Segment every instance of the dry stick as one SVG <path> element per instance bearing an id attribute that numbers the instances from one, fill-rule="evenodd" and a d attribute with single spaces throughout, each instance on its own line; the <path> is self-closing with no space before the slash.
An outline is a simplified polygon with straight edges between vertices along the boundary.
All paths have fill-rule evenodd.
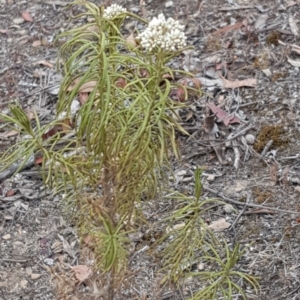
<path id="1" fill-rule="evenodd" d="M 7 262 L 22 263 L 24 263 L 28 261 L 28 259 L 24 259 L 20 260 L 16 259 L 0 259 L 0 261 Z"/>
<path id="2" fill-rule="evenodd" d="M 236 10 L 251 9 L 255 7 L 253 6 L 238 6 L 236 7 L 222 7 L 218 10 L 221 11 L 231 11 Z"/>
<path id="3" fill-rule="evenodd" d="M 228 198 L 221 193 L 210 188 L 205 186 L 203 186 L 203 189 L 216 195 L 227 202 L 237 205 L 242 206 L 246 205 L 248 207 L 255 207 L 260 208 L 267 209 L 284 213 L 287 213 L 300 215 L 300 212 L 294 211 L 285 210 L 277 208 L 270 207 L 256 204 L 249 203 L 245 203 Z"/>
<path id="4" fill-rule="evenodd" d="M 35 165 L 34 164 L 35 159 L 33 154 L 25 164 L 24 165 L 23 163 L 25 162 L 17 163 L 15 163 L 11 165 L 8 169 L 0 173 L 0 181 L 2 181 L 10 177 L 19 169 L 19 171 L 29 168 Z M 23 165 L 22 167 L 22 163 Z"/>
<path id="5" fill-rule="evenodd" d="M 243 208 L 236 218 L 235 220 L 230 227 L 229 230 L 233 230 L 234 234 L 233 243 L 235 246 L 236 242 L 236 229 L 235 227 L 237 223 L 244 213 L 250 200 L 250 196 L 251 196 L 250 192 L 247 192 L 247 196 L 246 203 L 244 203 L 244 207 Z"/>
<path id="6" fill-rule="evenodd" d="M 261 154 L 262 157 L 264 157 L 268 150 L 269 150 L 273 143 L 273 140 L 270 140 L 265 146 Z"/>

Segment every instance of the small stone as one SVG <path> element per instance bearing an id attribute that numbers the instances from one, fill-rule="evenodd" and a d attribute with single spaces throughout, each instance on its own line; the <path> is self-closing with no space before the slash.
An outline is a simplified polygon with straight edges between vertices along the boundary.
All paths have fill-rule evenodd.
<path id="1" fill-rule="evenodd" d="M 247 134 L 245 138 L 248 145 L 249 144 L 251 145 L 254 144 L 255 140 L 255 136 L 251 134 Z"/>
<path id="2" fill-rule="evenodd" d="M 1 237 L 5 240 L 9 240 L 11 237 L 11 235 L 9 234 L 7 234 Z"/>
<path id="3" fill-rule="evenodd" d="M 50 258 L 46 258 L 45 260 L 44 258 L 44 263 L 50 266 L 52 266 L 54 264 L 54 260 Z"/>
<path id="4" fill-rule="evenodd" d="M 295 189 L 296 191 L 300 193 L 300 186 L 296 186 Z"/>
<path id="5" fill-rule="evenodd" d="M 23 280 L 20 282 L 20 286 L 23 288 L 26 288 L 28 283 L 28 281 L 27 280 Z"/>
<path id="6" fill-rule="evenodd" d="M 41 274 L 32 273 L 31 275 L 31 279 L 34 280 L 35 280 L 41 277 Z"/>
<path id="7" fill-rule="evenodd" d="M 214 174 L 210 174 L 209 176 L 208 174 L 207 180 L 212 182 L 213 181 L 215 180 L 215 175 Z"/>
<path id="8" fill-rule="evenodd" d="M 271 77 L 272 76 L 272 72 L 268 69 L 263 69 L 262 71 L 267 77 Z"/>
<path id="9" fill-rule="evenodd" d="M 173 6 L 173 1 L 169 1 L 165 3 L 165 7 L 168 8 L 172 6 Z"/>
<path id="10" fill-rule="evenodd" d="M 26 21 L 22 18 L 15 18 L 17 19 L 13 19 L 13 23 L 17 25 L 24 23 Z"/>
<path id="11" fill-rule="evenodd" d="M 225 204 L 223 208 L 226 213 L 231 213 L 235 211 L 234 207 L 230 204 Z"/>
<path id="12" fill-rule="evenodd" d="M 42 45 L 42 42 L 39 40 L 37 40 L 32 43 L 32 47 L 37 47 Z"/>

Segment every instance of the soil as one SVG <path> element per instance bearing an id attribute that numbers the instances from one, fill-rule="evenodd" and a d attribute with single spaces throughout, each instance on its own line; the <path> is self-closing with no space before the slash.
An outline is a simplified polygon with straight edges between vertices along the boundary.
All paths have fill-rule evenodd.
<path id="1" fill-rule="evenodd" d="M 260 294 L 256 296 L 252 290 L 247 290 L 248 299 L 300 299 L 299 281 L 300 275 L 298 256 L 300 249 L 300 236 L 298 228 L 300 223 L 300 106 L 299 101 L 300 51 L 299 2 L 244 0 L 227 1 L 209 0 L 196 1 L 182 0 L 115 1 L 137 14 L 150 19 L 162 12 L 167 16 L 175 18 L 185 24 L 188 43 L 194 47 L 194 53 L 181 58 L 181 67 L 193 72 L 202 84 L 203 96 L 188 102 L 189 108 L 180 112 L 183 127 L 191 133 L 192 137 L 177 135 L 183 159 L 172 164 L 176 180 L 170 180 L 170 186 L 190 195 L 194 191 L 193 172 L 198 165 L 203 169 L 202 179 L 204 187 L 203 198 L 218 197 L 228 205 L 218 205 L 205 216 L 208 223 L 224 218 L 234 227 L 221 231 L 229 244 L 240 243 L 246 251 L 238 266 L 240 270 L 259 277 L 261 288 Z M 88 264 L 88 256 L 80 248 L 74 226 L 63 215 L 59 200 L 43 187 L 39 173 L 32 167 L 12 177 L 8 176 L 0 182 L 0 299 L 10 300 L 23 299 L 105 299 L 106 289 L 96 275 L 83 283 L 77 282 L 71 266 Z M 0 0 L 0 107 L 2 113 L 7 113 L 9 103 L 20 103 L 28 114 L 35 110 L 44 123 L 51 121 L 54 116 L 60 77 L 54 69 L 59 47 L 52 43 L 58 34 L 80 24 L 74 17 L 83 11 L 81 7 L 67 7 L 68 1 L 29 1 Z M 148 237 L 145 233 L 132 240 L 134 249 L 130 262 L 133 275 L 129 285 L 123 287 L 120 295 L 115 299 L 188 299 L 196 285 L 192 280 L 183 282 L 180 288 L 160 287 L 159 263 L 142 250 L 152 245 L 157 237 L 153 230 Z M 204 123 L 206 119 L 208 101 L 215 104 L 229 114 L 234 113 L 240 122 L 215 121 L 220 131 L 215 137 L 221 146 L 207 139 Z M 149 221 L 153 223 L 171 212 L 172 206 L 164 201 L 154 201 L 148 207 Z M 208 80 L 221 79 L 220 75 L 235 83 L 239 80 L 256 79 L 252 87 L 240 86 L 229 87 L 208 84 Z M 19 139 L 14 132 L 1 132 L 0 141 L 1 150 Z M 236 136 L 234 142 L 227 140 L 229 135 Z M 270 147 L 265 146 L 272 140 Z"/>

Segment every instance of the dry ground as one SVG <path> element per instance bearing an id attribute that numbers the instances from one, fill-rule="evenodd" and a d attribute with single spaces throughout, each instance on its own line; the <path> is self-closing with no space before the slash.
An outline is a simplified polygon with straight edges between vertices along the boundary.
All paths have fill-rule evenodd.
<path id="1" fill-rule="evenodd" d="M 195 47 L 195 53 L 185 65 L 203 81 L 204 97 L 191 101 L 189 110 L 182 115 L 183 124 L 192 134 L 194 138 L 178 137 L 182 152 L 182 160 L 173 164 L 176 180 L 173 186 L 187 194 L 192 193 L 194 185 L 192 176 L 195 166 L 204 167 L 203 182 L 206 188 L 204 197 L 219 197 L 226 201 L 240 201 L 248 197 L 248 205 L 232 204 L 235 209 L 224 210 L 224 206 L 217 206 L 206 218 L 210 222 L 224 217 L 235 229 L 223 231 L 229 243 L 238 241 L 243 245 L 250 245 L 239 265 L 240 269 L 260 277 L 261 293 L 257 298 L 249 291 L 249 299 L 300 299 L 299 283 L 300 273 L 298 257 L 300 241 L 299 227 L 300 221 L 300 136 L 299 132 L 300 118 L 299 90 L 300 44 L 300 26 L 299 1 L 248 1 L 244 0 L 226 1 L 214 0 L 190 1 L 171 1 L 145 0 L 143 7 L 138 0 L 125 1 L 115 1 L 136 13 L 150 18 L 162 12 L 185 23 L 189 43 Z M 62 216 L 58 200 L 42 187 L 41 180 L 32 167 L 13 178 L 2 180 L 0 192 L 0 299 L 100 299 L 105 291 L 95 276 L 87 282 L 78 286 L 70 267 L 80 263 L 88 264 L 88 256 L 79 251 L 78 242 L 74 227 Z M 76 26 L 78 21 L 72 18 L 80 12 L 80 8 L 65 8 L 68 1 L 2 0 L 0 4 L 0 106 L 2 112 L 7 112 L 9 102 L 18 101 L 29 111 L 35 110 L 45 123 L 53 117 L 56 103 L 55 84 L 59 84 L 59 77 L 51 66 L 55 64 L 58 48 L 51 44 L 58 33 Z M 157 287 L 160 276 L 157 271 L 160 264 L 141 250 L 155 240 L 155 233 L 151 232 L 150 237 L 142 233 L 133 244 L 136 252 L 131 260 L 132 269 L 136 271 L 129 285 L 123 289 L 121 299 L 183 299 L 189 296 L 193 282 L 183 284 L 181 291 L 170 293 Z M 221 138 L 226 139 L 229 134 L 242 134 L 236 139 L 236 144 L 224 144 L 226 165 L 221 163 L 212 147 L 205 143 L 201 130 L 205 113 L 205 104 L 208 99 L 223 107 L 226 112 L 235 112 L 242 124 L 219 125 Z M 211 80 L 218 76 L 218 68 L 228 80 L 256 78 L 258 83 L 253 87 L 225 88 L 204 85 L 203 78 Z M 158 202 L 148 208 L 152 223 L 171 211 L 169 203 Z M 0 143 L 1 149 L 16 141 L 16 136 L 2 134 Z M 260 142 L 252 146 L 244 142 L 247 134 L 251 134 Z M 236 159 L 237 148 L 241 156 L 238 170 L 233 166 Z M 26 15 L 21 15 L 26 10 L 33 18 L 33 22 L 25 22 Z M 272 139 L 274 144 L 262 155 L 265 145 Z M 225 27 L 242 21 L 243 27 Z M 268 210 L 250 206 L 252 204 L 267 206 Z M 251 129 L 241 133 L 249 124 Z M 213 35 L 219 28 L 227 28 Z"/>

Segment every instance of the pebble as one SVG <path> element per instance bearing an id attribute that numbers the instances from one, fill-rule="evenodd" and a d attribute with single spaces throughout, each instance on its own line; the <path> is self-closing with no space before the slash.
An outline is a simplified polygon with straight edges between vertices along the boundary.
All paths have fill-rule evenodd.
<path id="1" fill-rule="evenodd" d="M 9 240 L 11 237 L 11 235 L 9 234 L 7 234 L 1 237 L 5 240 Z"/>
<path id="2" fill-rule="evenodd" d="M 225 204 L 223 208 L 226 213 L 231 213 L 235 211 L 234 207 L 230 204 Z"/>
<path id="3" fill-rule="evenodd" d="M 23 280 L 20 282 L 20 286 L 24 289 L 27 287 L 28 281 L 27 280 Z"/>
<path id="4" fill-rule="evenodd" d="M 245 138 L 247 143 L 250 144 L 254 144 L 255 140 L 255 136 L 251 134 L 247 134 Z"/>
<path id="5" fill-rule="evenodd" d="M 168 8 L 172 6 L 173 6 L 173 1 L 169 1 L 165 3 L 165 7 Z"/>
<path id="6" fill-rule="evenodd" d="M 22 18 L 15 18 L 17 19 L 13 19 L 13 23 L 18 25 L 23 23 L 26 21 Z"/>
<path id="7" fill-rule="evenodd" d="M 207 181 L 214 181 L 215 179 L 215 175 L 214 174 L 210 174 L 209 176 L 208 174 Z"/>
<path id="8" fill-rule="evenodd" d="M 50 258 L 46 258 L 45 260 L 44 258 L 44 263 L 50 266 L 54 264 L 54 260 Z"/>
<path id="9" fill-rule="evenodd" d="M 41 277 L 41 274 L 32 273 L 31 275 L 31 279 L 35 280 Z"/>

